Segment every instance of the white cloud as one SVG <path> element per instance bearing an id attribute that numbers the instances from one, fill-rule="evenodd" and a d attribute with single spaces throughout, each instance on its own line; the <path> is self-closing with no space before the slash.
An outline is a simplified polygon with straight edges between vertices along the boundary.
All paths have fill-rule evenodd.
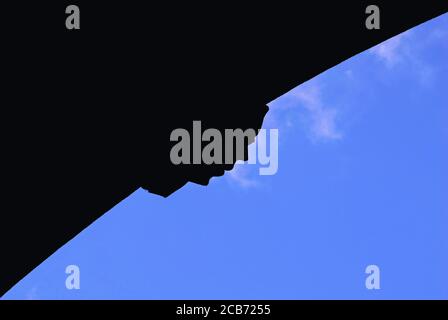
<path id="1" fill-rule="evenodd" d="M 232 183 L 236 183 L 239 187 L 246 188 L 250 188 L 257 187 L 260 183 L 255 179 L 251 177 L 251 170 L 249 169 L 247 164 L 238 164 L 237 162 L 232 170 L 226 173 L 226 178 Z"/>
<path id="2" fill-rule="evenodd" d="M 342 134 L 336 129 L 336 119 L 337 113 L 335 109 L 324 109 L 320 108 L 312 111 L 312 133 L 315 137 L 319 139 L 336 140 L 342 138 Z"/>
<path id="3" fill-rule="evenodd" d="M 37 286 L 35 286 L 31 288 L 26 294 L 26 299 L 29 300 L 36 300 L 38 299 L 37 290 L 38 290 Z"/>
<path id="4" fill-rule="evenodd" d="M 385 66 L 390 69 L 394 68 L 398 64 L 405 66 L 407 71 L 413 76 L 417 78 L 421 85 L 426 86 L 431 84 L 435 75 L 434 68 L 423 59 L 421 57 L 421 43 L 430 42 L 435 40 L 440 41 L 440 37 L 444 37 L 442 31 L 435 32 L 434 30 L 429 36 L 427 34 L 423 39 L 417 31 L 410 30 L 396 36 L 374 47 L 370 50 L 380 61 L 384 62 Z"/>
<path id="5" fill-rule="evenodd" d="M 439 18 L 438 19 L 438 23 L 436 27 L 431 31 L 430 38 L 432 40 L 441 41 L 439 40 L 445 41 L 442 43 L 448 44 L 447 39 L 448 41 L 448 14 L 446 14 Z"/>
<path id="6" fill-rule="evenodd" d="M 376 46 L 371 49 L 371 52 L 384 62 L 388 67 L 392 67 L 402 60 L 403 56 L 402 47 L 404 37 L 406 37 L 408 33 L 403 33 L 387 40 Z"/>
<path id="7" fill-rule="evenodd" d="M 312 81 L 304 84 L 291 91 L 289 95 L 297 102 L 296 107 L 302 107 L 306 112 L 306 116 L 305 124 L 307 125 L 309 134 L 313 141 L 337 140 L 342 138 L 342 135 L 337 128 L 336 122 L 338 115 L 338 111 L 334 108 L 328 107 L 323 103 L 320 88 L 313 79 Z"/>
<path id="8" fill-rule="evenodd" d="M 349 69 L 345 71 L 344 72 L 345 76 L 349 79 L 351 80 L 354 79 L 354 75 L 353 70 Z"/>

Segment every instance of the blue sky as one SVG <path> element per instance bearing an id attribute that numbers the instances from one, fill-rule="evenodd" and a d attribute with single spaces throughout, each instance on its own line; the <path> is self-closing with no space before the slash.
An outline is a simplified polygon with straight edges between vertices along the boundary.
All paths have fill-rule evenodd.
<path id="1" fill-rule="evenodd" d="M 279 166 L 276 176 L 259 176 L 257 165 L 241 164 L 223 177 L 213 178 L 207 187 L 189 184 L 167 199 L 139 190 L 118 205 L 44 262 L 5 295 L 6 299 L 448 299 L 448 14 L 415 28 L 336 66 L 272 102 L 263 126 L 279 129 Z M 365 286 L 365 268 L 373 263 L 381 270 L 381 290 L 367 290 Z M 67 290 L 65 268 L 71 264 L 79 265 L 81 273 L 81 290 Z"/>

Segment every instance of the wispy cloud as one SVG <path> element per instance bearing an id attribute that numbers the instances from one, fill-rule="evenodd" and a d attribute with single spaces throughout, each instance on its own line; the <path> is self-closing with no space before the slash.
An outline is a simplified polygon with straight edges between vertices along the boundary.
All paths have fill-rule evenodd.
<path id="1" fill-rule="evenodd" d="M 315 78 L 290 91 L 281 98 L 270 105 L 269 126 L 273 122 L 279 127 L 287 128 L 293 126 L 295 121 L 299 122 L 304 125 L 309 137 L 313 142 L 337 140 L 343 137 L 342 133 L 338 129 L 336 122 L 339 114 L 337 109 L 329 107 L 323 100 L 321 90 L 319 84 Z M 283 123 L 278 120 L 283 118 Z"/>
<path id="2" fill-rule="evenodd" d="M 433 31 L 428 37 L 427 33 L 424 37 L 417 31 L 411 30 L 398 35 L 370 49 L 370 52 L 386 65 L 385 66 L 389 69 L 393 69 L 399 65 L 404 66 L 406 71 L 418 79 L 421 85 L 426 86 L 430 84 L 433 80 L 435 72 L 434 68 L 428 63 L 428 60 L 421 57 L 421 47 L 420 43 L 424 42 L 426 47 L 429 42 L 436 40 L 440 43 L 440 38 L 445 36 L 443 30 Z"/>
<path id="3" fill-rule="evenodd" d="M 38 290 L 37 286 L 35 286 L 31 288 L 26 294 L 26 299 L 29 300 L 38 300 L 37 290 Z"/>
<path id="4" fill-rule="evenodd" d="M 405 54 L 403 51 L 403 42 L 406 37 L 409 37 L 409 32 L 405 32 L 385 41 L 371 49 L 371 52 L 387 65 L 386 66 L 390 68 L 394 66 L 398 63 L 403 60 L 403 55 Z"/>
<path id="5" fill-rule="evenodd" d="M 436 27 L 432 29 L 430 36 L 431 40 L 439 41 L 442 40 L 442 44 L 448 45 L 448 34 L 448 14 L 446 14 L 439 18 L 439 22 Z"/>
<path id="6" fill-rule="evenodd" d="M 259 181 L 257 181 L 256 177 L 253 177 L 253 174 L 247 164 L 241 164 L 237 163 L 232 170 L 226 173 L 226 178 L 233 184 L 235 184 L 242 188 L 246 189 L 247 188 L 251 188 L 259 186 Z"/>
<path id="7" fill-rule="evenodd" d="M 342 138 L 342 135 L 337 128 L 336 121 L 338 114 L 337 109 L 328 107 L 323 103 L 320 89 L 316 82 L 309 82 L 297 88 L 290 93 L 308 113 L 309 117 L 309 128 L 312 138 L 316 140 L 337 140 Z"/>

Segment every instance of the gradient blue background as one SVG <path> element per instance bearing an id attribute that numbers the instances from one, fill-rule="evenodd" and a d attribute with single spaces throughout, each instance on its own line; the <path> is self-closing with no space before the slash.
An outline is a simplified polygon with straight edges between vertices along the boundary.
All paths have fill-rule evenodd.
<path id="1" fill-rule="evenodd" d="M 167 199 L 139 190 L 118 205 L 48 259 L 5 295 L 4 299 L 356 299 L 448 299 L 448 15 L 444 15 L 402 34 L 331 69 L 272 102 L 263 126 L 279 129 L 279 172 L 273 176 L 258 176 L 258 166 L 244 164 L 222 177 L 212 179 L 208 187 L 189 184 Z M 71 264 L 79 265 L 81 272 L 81 290 L 67 290 L 65 268 Z M 381 290 L 367 290 L 365 268 L 371 264 L 378 265 L 381 271 Z"/>

